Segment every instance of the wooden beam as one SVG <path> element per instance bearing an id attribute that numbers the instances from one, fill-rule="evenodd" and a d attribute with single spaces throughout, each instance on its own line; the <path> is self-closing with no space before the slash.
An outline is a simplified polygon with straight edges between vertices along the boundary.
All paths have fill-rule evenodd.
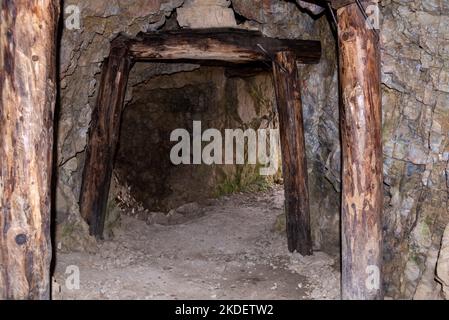
<path id="1" fill-rule="evenodd" d="M 270 61 L 276 52 L 286 50 L 293 51 L 296 55 L 298 62 L 306 64 L 318 63 L 321 55 L 321 46 L 319 41 L 267 38 L 259 32 L 240 29 L 218 28 L 216 29 L 180 30 L 138 34 L 136 39 L 128 39 L 124 36 L 116 40 L 116 44 L 127 43 L 130 53 L 136 60 L 145 61 L 181 60 L 188 61 L 213 61 L 242 64 L 258 61 Z"/>
<path id="2" fill-rule="evenodd" d="M 131 60 L 128 53 L 127 48 L 113 47 L 110 55 L 103 65 L 102 78 L 100 84 L 96 105 L 92 113 L 92 117 L 86 153 L 86 157 L 80 196 L 80 211 L 82 216 L 88 223 L 90 227 L 90 233 L 98 238 L 102 238 L 109 189 L 115 154 L 119 136 L 119 129 L 128 76 L 131 65 Z"/>
<path id="3" fill-rule="evenodd" d="M 365 26 L 365 21 L 356 4 L 338 9 L 338 29 L 339 57 L 342 104 L 341 117 L 342 154 L 342 267 L 342 298 L 347 299 L 382 299 L 381 257 L 382 239 L 382 217 L 383 202 L 382 198 L 383 188 L 382 170 L 383 166 L 381 135 L 381 117 L 380 60 L 379 45 L 376 34 Z"/>
<path id="4" fill-rule="evenodd" d="M 50 233 L 51 187 L 53 133 L 53 120 L 56 92 L 56 55 L 55 44 L 57 24 L 59 13 L 59 1 L 44 0 L 16 1 L 1 1 L 0 16 L 0 179 L 0 299 L 50 299 L 50 274 L 51 248 Z"/>
<path id="5" fill-rule="evenodd" d="M 337 9 L 342 8 L 342 7 L 356 3 L 356 0 L 303 0 L 303 1 L 315 4 L 323 7 L 326 8 L 328 3 L 330 4 L 332 8 Z M 360 0 L 361 3 L 366 3 L 371 2 L 368 0 Z"/>
<path id="6" fill-rule="evenodd" d="M 274 82 L 279 118 L 281 144 L 285 195 L 285 205 L 288 243 L 288 247 L 291 252 L 296 251 L 303 255 L 309 255 L 313 254 L 312 247 L 309 205 L 308 179 L 304 133 L 300 84 L 296 62 L 296 58 L 294 52 L 280 52 L 275 54 L 275 59 L 273 64 Z"/>

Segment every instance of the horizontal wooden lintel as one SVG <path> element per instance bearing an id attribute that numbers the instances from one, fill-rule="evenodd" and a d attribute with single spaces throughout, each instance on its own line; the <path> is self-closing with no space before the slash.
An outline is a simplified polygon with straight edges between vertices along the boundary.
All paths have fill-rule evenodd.
<path id="1" fill-rule="evenodd" d="M 323 7 L 327 7 L 327 3 L 329 3 L 330 4 L 332 8 L 337 9 L 344 7 L 351 4 L 356 3 L 356 0 L 301 0 L 303 1 L 319 5 Z M 367 0 L 360 0 L 361 3 L 368 3 L 371 1 Z"/>
<path id="2" fill-rule="evenodd" d="M 260 32 L 242 29 L 223 28 L 211 29 L 185 29 L 173 31 L 162 31 L 138 34 L 135 38 L 120 36 L 112 42 L 112 51 L 126 46 L 129 54 L 135 61 L 169 61 L 173 60 L 198 62 L 205 61 L 213 61 L 226 64 L 241 64 L 271 61 L 276 53 L 282 51 L 290 51 L 294 53 L 299 63 L 308 64 L 318 63 L 321 56 L 321 46 L 320 41 L 310 40 L 280 39 L 263 36 Z"/>

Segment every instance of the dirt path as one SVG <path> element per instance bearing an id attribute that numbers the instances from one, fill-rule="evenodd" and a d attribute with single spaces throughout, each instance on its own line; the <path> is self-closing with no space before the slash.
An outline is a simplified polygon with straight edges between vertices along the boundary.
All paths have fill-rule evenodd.
<path id="1" fill-rule="evenodd" d="M 101 243 L 99 253 L 95 254 L 81 253 L 58 254 L 53 299 L 339 299 L 339 273 L 334 267 L 335 261 L 323 252 L 317 252 L 311 257 L 303 257 L 298 254 L 290 254 L 287 249 L 285 236 L 273 231 L 276 218 L 282 211 L 283 189 L 275 189 L 265 193 L 234 195 L 220 199 L 203 208 L 204 215 L 186 223 L 168 226 L 148 225 L 137 219 L 123 216 L 121 229 L 115 239 Z M 77 266 L 80 271 L 80 289 L 69 290 L 65 284 L 67 279 L 66 268 L 71 265 Z"/>

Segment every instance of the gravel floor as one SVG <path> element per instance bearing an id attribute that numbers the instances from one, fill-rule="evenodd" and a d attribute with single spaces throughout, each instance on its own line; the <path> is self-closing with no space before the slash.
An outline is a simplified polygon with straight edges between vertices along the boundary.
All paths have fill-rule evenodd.
<path id="1" fill-rule="evenodd" d="M 172 225 L 148 225 L 144 222 L 127 216 L 122 216 L 122 223 L 114 239 L 100 243 L 98 254 L 76 253 L 58 254 L 53 286 L 53 299 L 339 299 L 339 273 L 333 258 L 320 251 L 309 257 L 288 253 L 285 236 L 274 230 L 276 218 L 282 213 L 283 191 L 280 187 L 267 192 L 252 194 L 238 194 L 211 201 L 209 205 L 202 207 L 202 215 L 182 224 Z M 79 268 L 80 289 L 73 288 L 73 270 Z"/>

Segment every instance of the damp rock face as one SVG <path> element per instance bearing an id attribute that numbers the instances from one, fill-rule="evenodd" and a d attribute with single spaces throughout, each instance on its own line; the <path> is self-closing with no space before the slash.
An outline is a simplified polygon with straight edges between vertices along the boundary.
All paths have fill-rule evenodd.
<path id="1" fill-rule="evenodd" d="M 439 296 L 440 287 L 435 278 L 436 264 L 444 229 L 449 220 L 448 203 L 448 186 L 447 173 L 448 167 L 449 97 L 447 76 L 449 63 L 449 5 L 447 1 L 426 1 L 416 0 L 406 2 L 382 1 L 381 14 L 381 22 L 383 104 L 384 202 L 384 240 L 385 284 L 387 294 L 395 297 L 425 299 Z"/>

